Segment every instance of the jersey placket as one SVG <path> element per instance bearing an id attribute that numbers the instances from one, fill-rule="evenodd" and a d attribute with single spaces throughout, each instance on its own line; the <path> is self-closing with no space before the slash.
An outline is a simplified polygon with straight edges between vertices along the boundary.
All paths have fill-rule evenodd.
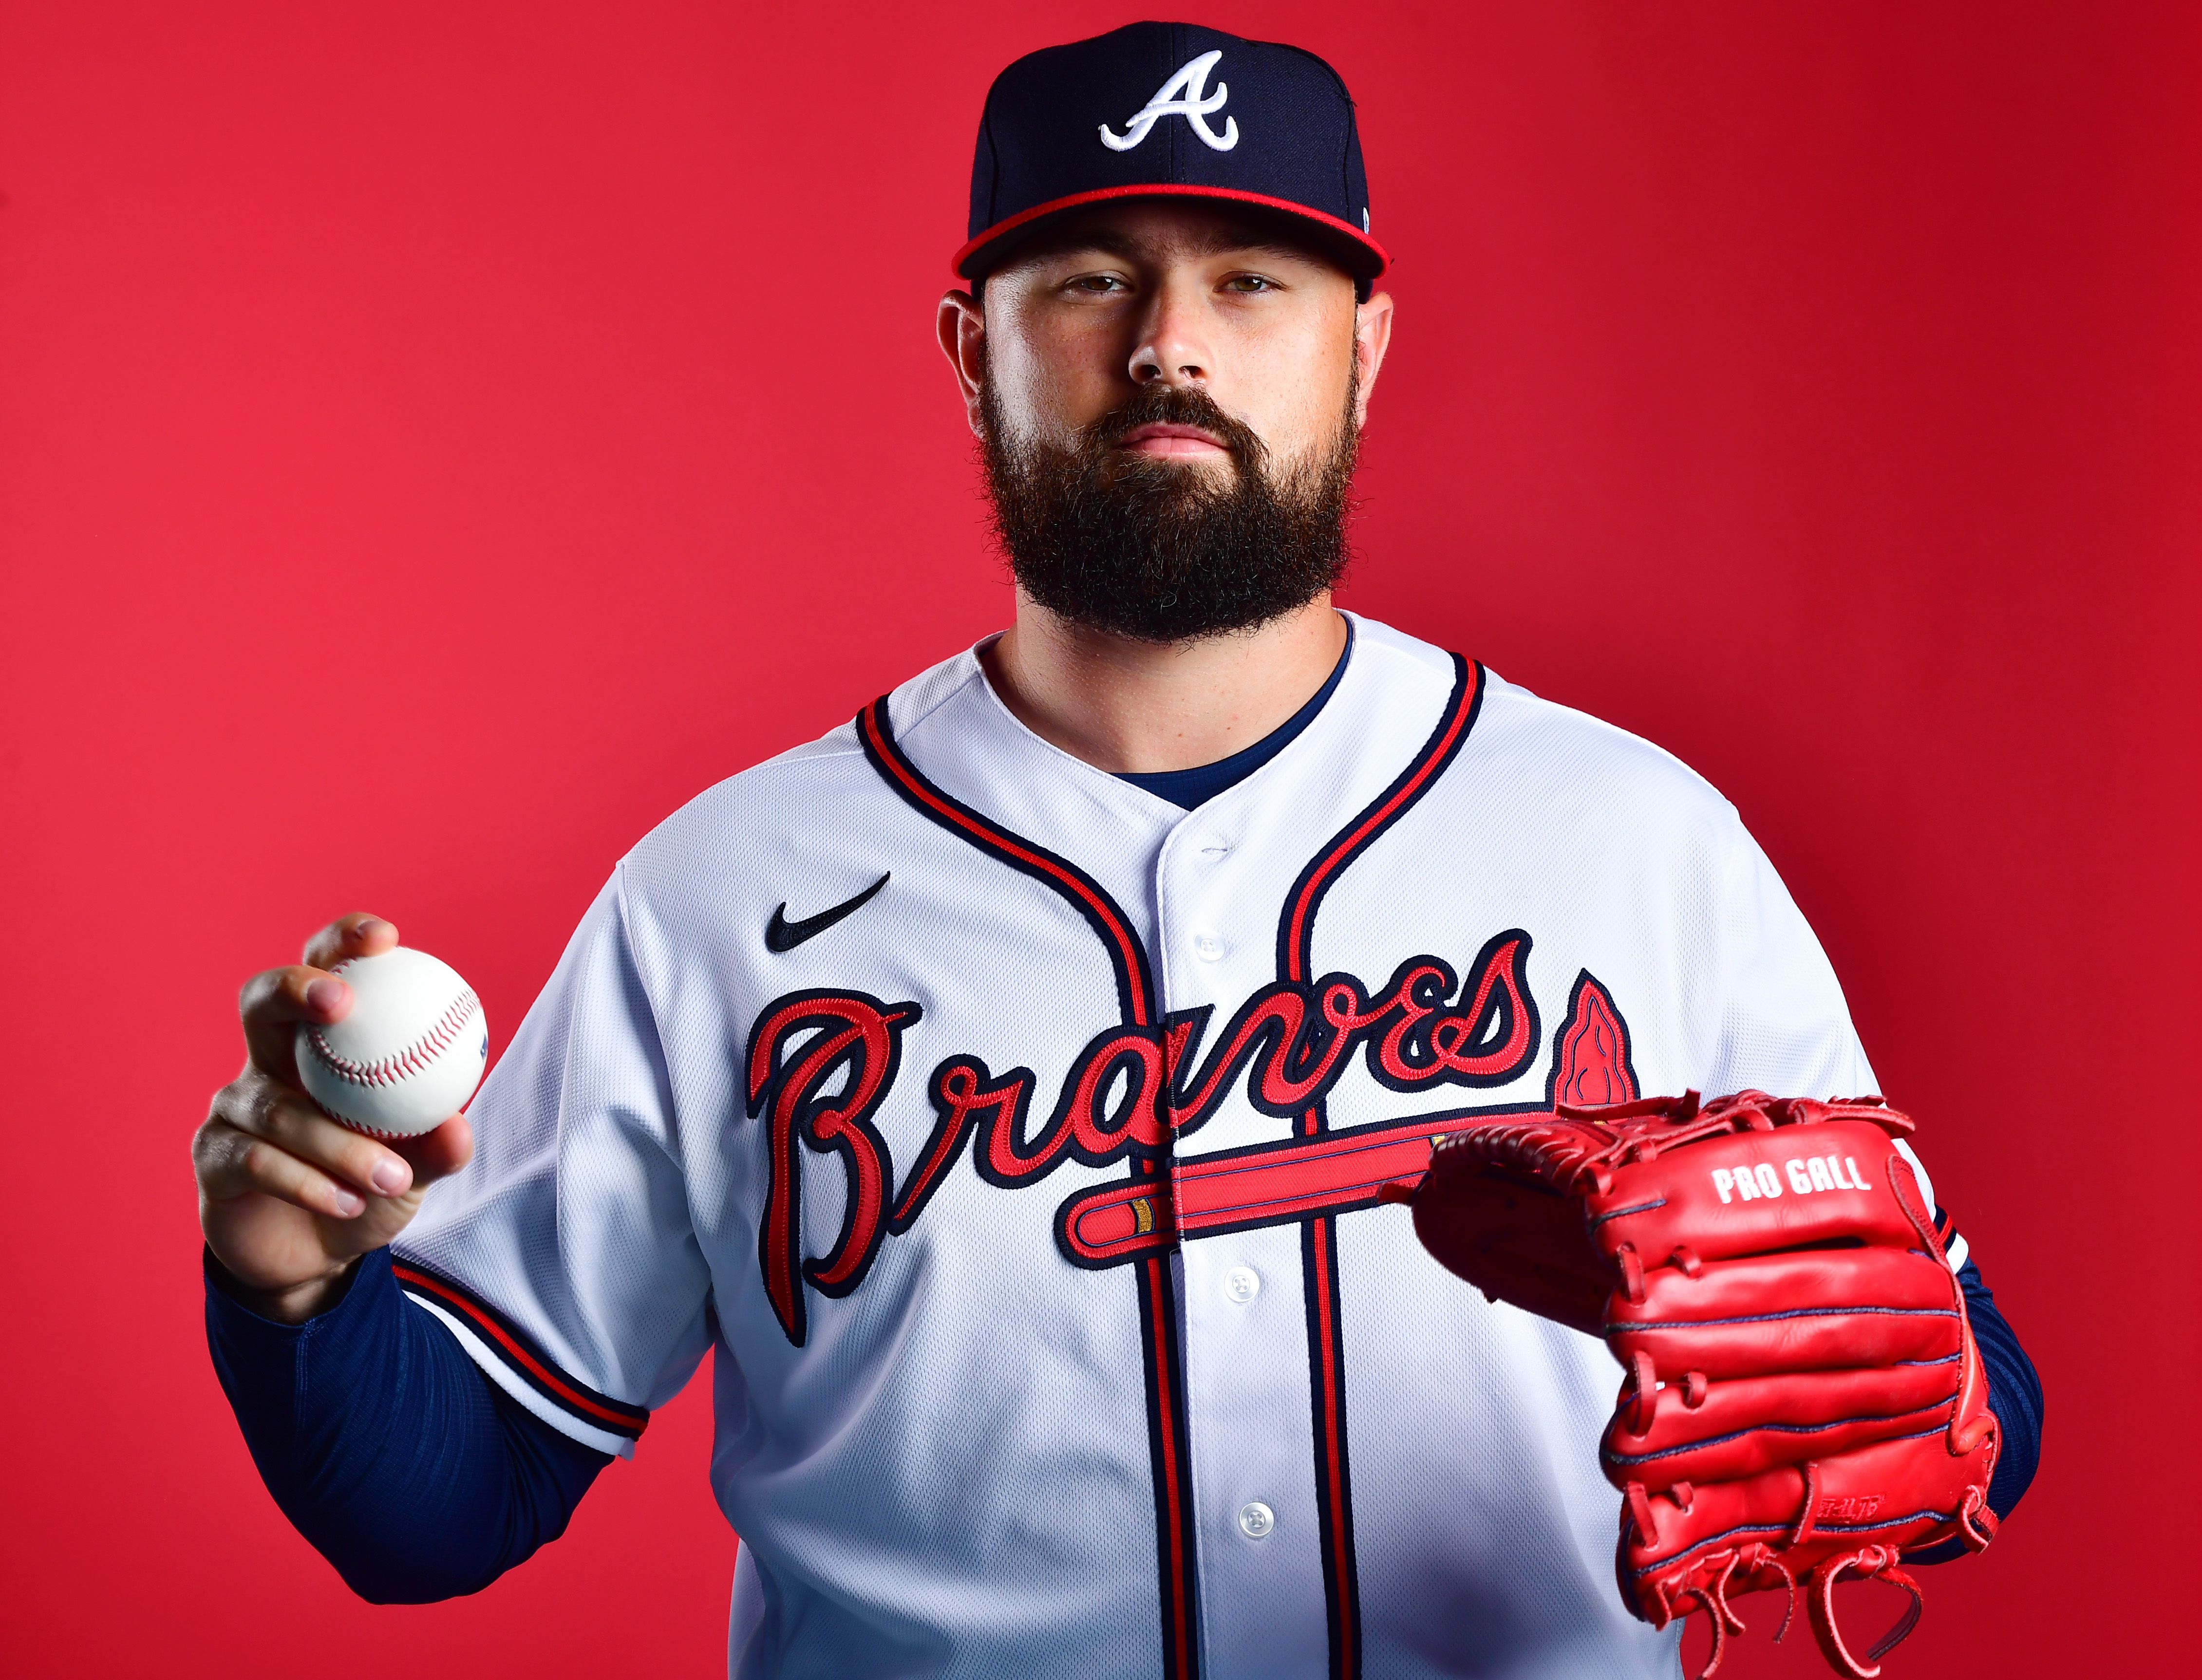
<path id="1" fill-rule="evenodd" d="M 1288 1224 L 1183 1242 L 1180 1251 L 1186 1401 L 1198 1550 L 1204 1672 L 1213 1680 L 1327 1671 L 1328 1643 L 1314 1466 L 1314 1427 L 1304 1325 L 1301 1227 Z M 1227 797 L 1200 808 L 1175 829 L 1157 861 L 1157 964 L 1169 1013 L 1209 1007 L 1216 1024 L 1274 976 L 1269 931 L 1280 871 L 1244 854 L 1229 814 L 1241 802 Z M 1173 1164 L 1217 1149 L 1282 1137 L 1289 1123 L 1257 1113 L 1241 1095 L 1226 1101 L 1179 1149 Z"/>
<path id="2" fill-rule="evenodd" d="M 1292 1652 L 1291 1667 L 1351 1677 L 1362 1671 L 1362 1629 L 1352 1518 L 1336 1216 L 1322 1213 L 1297 1222 L 1184 1243 L 1187 1404 L 1203 1569 L 1202 1599 L 1211 1674 L 1275 1668 L 1280 1651 Z M 1236 1001 L 1271 978 L 1306 985 L 1317 977 L 1313 957 L 1316 919 L 1328 888 L 1434 784 L 1456 757 L 1474 725 L 1482 690 L 1482 668 L 1455 655 L 1453 688 L 1430 735 L 1395 779 L 1309 857 L 1282 896 L 1273 943 L 1233 952 L 1225 930 L 1264 927 L 1281 870 L 1258 867 L 1215 821 L 1192 818 L 1171 836 L 1158 866 L 1157 901 L 1164 984 L 1171 1012 Z M 1287 1529 L 1276 1504 L 1251 1490 L 1257 1481 L 1293 1490 L 1298 1545 L 1271 1545 Z M 1286 1124 L 1293 1135 L 1314 1139 L 1328 1128 L 1320 1099 Z M 1204 1136 L 1204 1150 L 1263 1141 L 1280 1128 L 1270 1119 L 1239 1136 Z M 1263 1266 L 1292 1289 L 1269 1289 L 1273 1307 L 1260 1313 Z M 1319 1601 L 1325 1609 L 1310 1637 L 1304 1612 Z M 1224 1111 L 1257 1119 L 1242 1101 Z M 1291 1324 L 1290 1350 L 1279 1330 Z"/>
<path id="3" fill-rule="evenodd" d="M 1157 1251 L 1135 1261 L 1157 1528 L 1163 1680 L 1194 1680 L 1201 1671 L 1198 1650 L 1198 1552 L 1190 1466 L 1180 1300 L 1169 1254 Z M 1073 906 L 1098 938 L 1115 972 L 1123 1023 L 1128 1027 L 1159 1032 L 1163 1011 L 1148 952 L 1133 922 L 1098 883 L 1069 859 L 1016 833 L 945 792 L 921 772 L 897 741 L 888 695 L 860 712 L 855 727 L 871 765 L 913 809 L 1010 867 L 1043 883 Z M 1168 1161 L 1143 1159 L 1131 1155 L 1128 1174 L 1135 1184 L 1167 1178 Z"/>

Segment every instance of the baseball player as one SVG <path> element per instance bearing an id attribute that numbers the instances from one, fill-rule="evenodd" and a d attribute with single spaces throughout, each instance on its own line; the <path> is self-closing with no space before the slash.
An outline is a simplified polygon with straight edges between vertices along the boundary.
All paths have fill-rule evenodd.
<path id="1" fill-rule="evenodd" d="M 710 788 L 621 858 L 467 1116 L 413 1143 L 380 1143 L 319 1115 L 296 1088 L 289 1034 L 349 1006 L 333 961 L 396 942 L 389 922 L 349 915 L 244 991 L 248 1061 L 197 1135 L 212 1354 L 268 1487 L 295 1524 L 368 1598 L 416 1601 L 475 1591 L 558 1533 L 593 1478 L 714 1354 L 716 1497 L 742 1540 L 729 1631 L 733 1676 L 1671 1675 L 1679 1633 L 1640 1621 L 1614 1589 L 1615 1500 L 1598 1463 L 1617 1372 L 1597 1336 L 1487 1298 L 1437 1265 L 1384 1190 L 1425 1170 L 1434 1136 L 1492 1118 L 1691 1091 L 1852 1096 L 1878 1090 L 1825 955 L 1732 806 L 1669 755 L 1398 629 L 1332 608 L 1357 441 L 1392 325 L 1351 99 L 1316 56 L 1189 25 L 1146 23 L 1017 60 L 992 85 L 978 134 L 969 234 L 938 317 L 1018 586 L 1012 627 L 916 675 L 836 731 Z M 2007 1517 L 2035 1463 L 2040 1388 L 1946 1216 L 1936 1237 L 1963 1285 L 2004 1446 L 1987 1503 Z"/>

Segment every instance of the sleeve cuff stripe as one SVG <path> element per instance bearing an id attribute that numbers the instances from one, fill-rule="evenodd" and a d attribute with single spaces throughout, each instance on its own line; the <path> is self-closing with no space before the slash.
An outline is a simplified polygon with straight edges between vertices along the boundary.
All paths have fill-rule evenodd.
<path id="1" fill-rule="evenodd" d="M 509 1368 L 554 1403 L 627 1439 L 638 1438 L 647 1425 L 649 1411 L 603 1395 L 561 1372 L 531 1344 L 527 1336 L 502 1314 L 452 1281 L 427 1272 L 413 1263 L 397 1261 L 392 1272 L 402 1286 L 429 1294 L 445 1308 L 464 1319 Z"/>
<path id="2" fill-rule="evenodd" d="M 1945 1210 L 1938 1206 L 1934 1211 L 1934 1223 L 1936 1237 L 1942 1246 L 1948 1266 L 1953 1272 L 1962 1270 L 1969 1259 L 1969 1245 L 1955 1226 L 1954 1219 Z"/>

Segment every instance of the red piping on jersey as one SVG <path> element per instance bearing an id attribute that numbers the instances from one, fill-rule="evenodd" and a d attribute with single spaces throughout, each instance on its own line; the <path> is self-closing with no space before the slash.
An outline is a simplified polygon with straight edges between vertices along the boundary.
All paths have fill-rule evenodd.
<path id="1" fill-rule="evenodd" d="M 997 827 L 943 796 L 910 765 L 880 722 L 886 700 L 883 696 L 865 708 L 858 721 L 876 756 L 906 792 L 944 821 L 1016 860 L 1027 869 L 1045 875 L 1060 891 L 1076 899 L 1114 947 L 1111 954 L 1128 988 L 1132 1025 L 1152 1025 L 1152 1002 L 1148 994 L 1139 943 L 1108 897 L 1063 861 Z"/>
<path id="2" fill-rule="evenodd" d="M 1334 842 L 1304 876 L 1288 913 L 1285 931 L 1286 979 L 1304 982 L 1310 953 L 1313 908 L 1333 876 L 1357 848 L 1418 797 L 1439 768 L 1445 765 L 1476 713 L 1483 668 L 1456 657 L 1457 675 L 1445 715 L 1405 775 L 1380 802 Z"/>
<path id="3" fill-rule="evenodd" d="M 616 1433 L 637 1438 L 646 1426 L 649 1414 L 645 1410 L 620 1411 L 589 1398 L 533 1356 L 515 1338 L 475 1303 L 444 1281 L 402 1263 L 393 1263 L 392 1273 L 401 1283 L 418 1287 L 435 1295 L 468 1318 L 477 1330 L 496 1341 L 507 1354 L 570 1407 L 609 1424 Z"/>

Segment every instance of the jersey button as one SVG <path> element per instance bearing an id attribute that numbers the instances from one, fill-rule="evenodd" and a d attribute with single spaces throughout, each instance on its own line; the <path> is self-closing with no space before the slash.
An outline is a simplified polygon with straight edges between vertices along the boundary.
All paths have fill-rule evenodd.
<path id="1" fill-rule="evenodd" d="M 1228 1298 L 1234 1303 L 1244 1305 L 1256 1297 L 1261 1289 L 1261 1281 L 1258 1275 L 1252 1268 L 1244 1266 L 1231 1267 L 1225 1275 L 1223 1282 L 1224 1291 Z"/>
<path id="2" fill-rule="evenodd" d="M 1204 931 L 1194 935 L 1192 943 L 1195 953 L 1203 961 L 1212 962 L 1220 960 L 1224 952 L 1224 944 L 1221 937 L 1214 932 Z"/>
<path id="3" fill-rule="evenodd" d="M 1272 1508 L 1262 1501 L 1255 1501 L 1244 1505 L 1238 1513 L 1238 1524 L 1243 1533 L 1249 1538 L 1257 1540 L 1266 1537 L 1275 1526 L 1275 1518 Z"/>

